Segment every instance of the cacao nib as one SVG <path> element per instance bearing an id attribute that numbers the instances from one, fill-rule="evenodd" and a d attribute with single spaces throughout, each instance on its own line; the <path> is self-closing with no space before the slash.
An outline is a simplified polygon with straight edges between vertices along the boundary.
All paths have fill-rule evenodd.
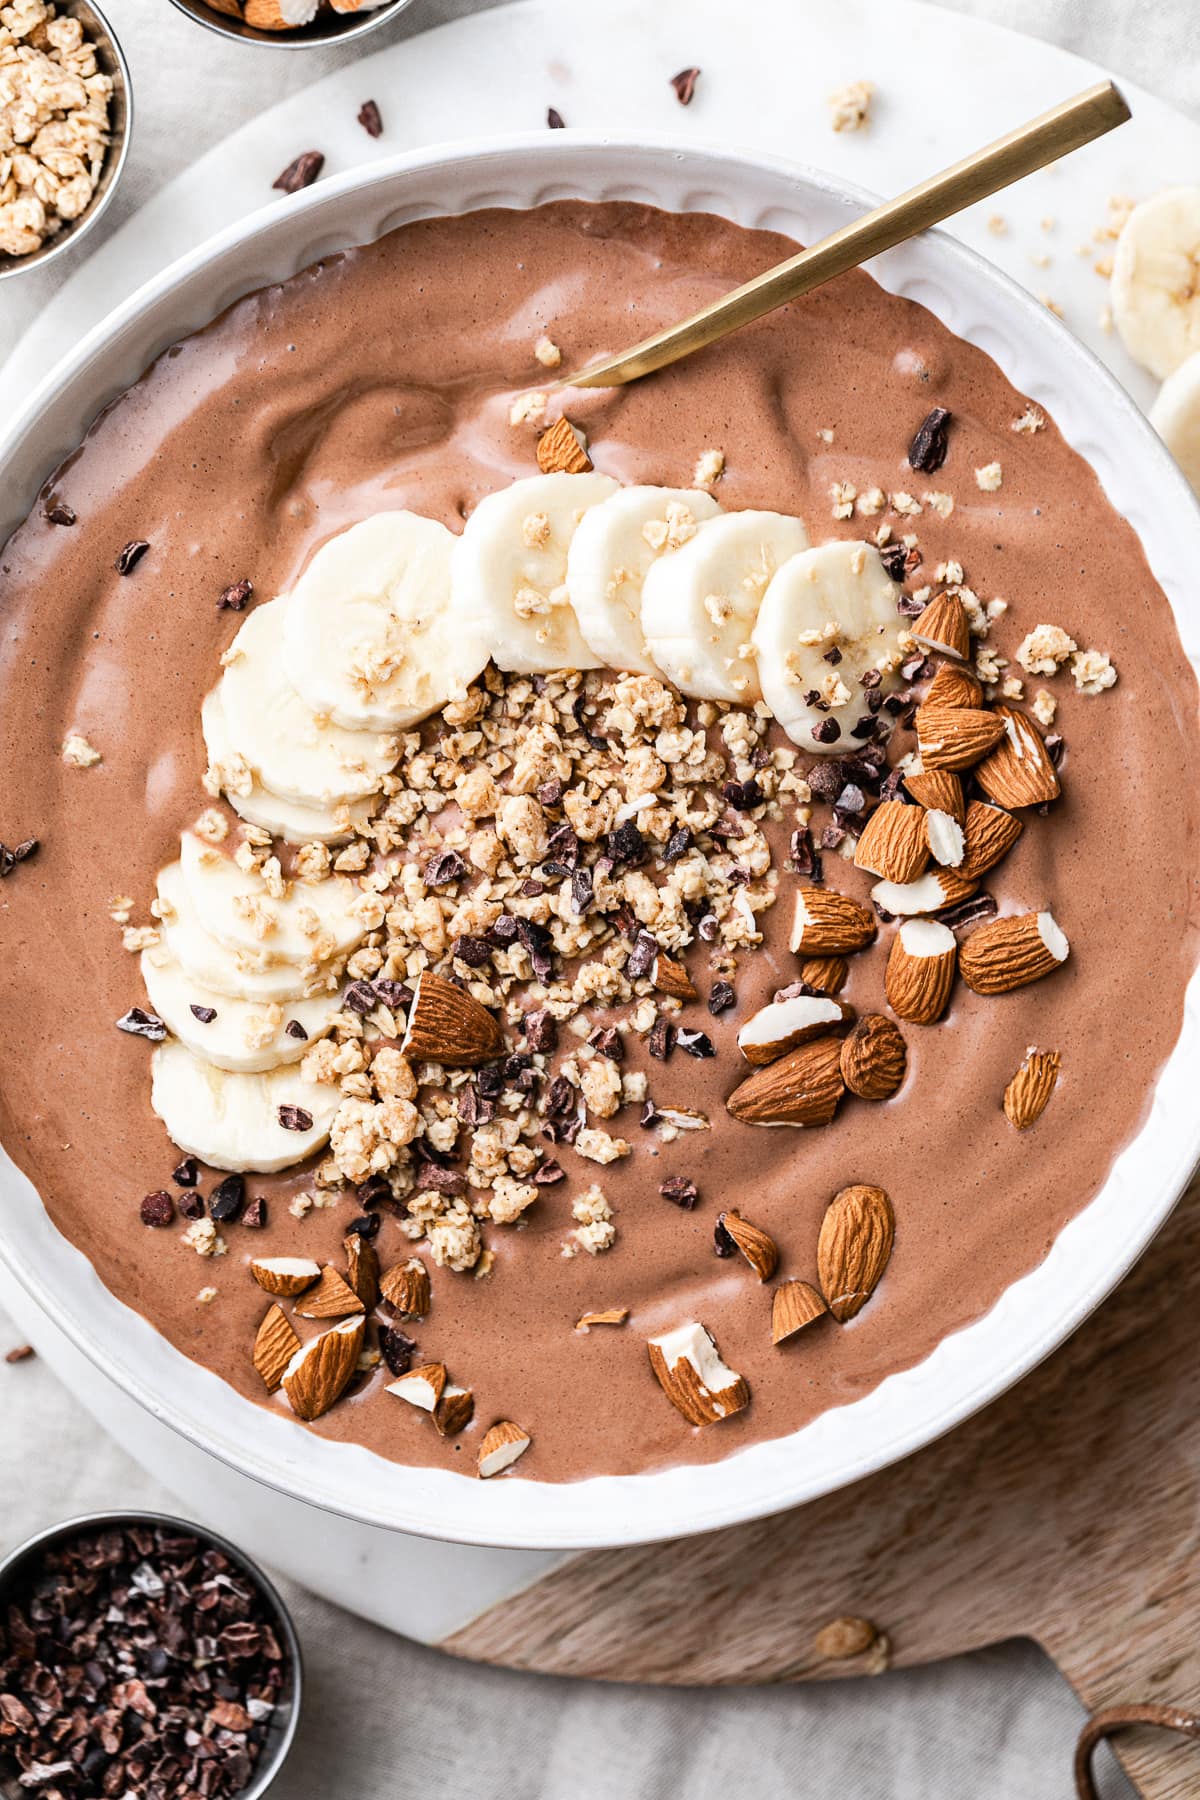
<path id="1" fill-rule="evenodd" d="M 487 964 L 491 956 L 491 947 L 483 937 L 469 934 L 455 938 L 452 947 L 453 957 L 466 963 L 469 967 L 478 968 Z"/>
<path id="2" fill-rule="evenodd" d="M 388 1325 L 379 1330 L 379 1347 L 380 1353 L 390 1373 L 397 1378 L 410 1370 L 417 1347 L 416 1341 L 394 1326 Z"/>
<path id="3" fill-rule="evenodd" d="M 73 526 L 77 521 L 77 516 L 73 509 L 66 503 L 62 501 L 56 501 L 45 508 L 43 515 L 47 522 L 57 526 L 66 527 Z"/>
<path id="4" fill-rule="evenodd" d="M 553 1158 L 547 1158 L 541 1162 L 530 1178 L 534 1185 L 553 1185 L 565 1178 L 565 1172 L 561 1165 Z"/>
<path id="5" fill-rule="evenodd" d="M 618 1062 L 623 1060 L 625 1052 L 624 1042 L 620 1032 L 614 1027 L 596 1027 L 589 1036 L 588 1043 L 597 1050 L 598 1054 L 611 1061 Z"/>
<path id="6" fill-rule="evenodd" d="M 456 850 L 448 849 L 437 854 L 426 863 L 422 872 L 425 883 L 430 888 L 438 888 L 459 880 L 466 872 L 466 862 Z"/>
<path id="7" fill-rule="evenodd" d="M 290 1019 L 284 1027 L 285 1034 L 297 1041 L 307 1041 L 309 1033 L 298 1019 Z"/>
<path id="8" fill-rule="evenodd" d="M 716 1052 L 710 1038 L 704 1033 L 693 1028 L 678 1027 L 676 1041 L 679 1049 L 697 1059 L 706 1059 L 714 1057 Z"/>
<path id="9" fill-rule="evenodd" d="M 834 743 L 841 737 L 841 728 L 839 723 L 834 717 L 826 717 L 810 728 L 813 740 L 820 743 Z"/>
<path id="10" fill-rule="evenodd" d="M 672 863 L 684 856 L 693 845 L 693 835 L 689 827 L 681 827 L 671 834 L 663 851 L 664 862 Z"/>
<path id="11" fill-rule="evenodd" d="M 838 666 L 843 659 L 843 653 L 835 644 L 829 651 L 824 654 L 823 659 L 832 666 Z"/>
<path id="12" fill-rule="evenodd" d="M 983 891 L 951 907 L 944 909 L 936 915 L 939 921 L 954 930 L 979 923 L 996 915 L 999 909 L 995 899 L 989 892 Z"/>
<path id="13" fill-rule="evenodd" d="M 198 1022 L 205 1024 L 213 1022 L 218 1016 L 215 1008 L 197 1005 L 193 1003 L 189 1009 Z"/>
<path id="14" fill-rule="evenodd" d="M 671 78 L 671 85 L 680 104 L 686 107 L 691 103 L 701 71 L 698 67 L 689 67 L 681 70 Z"/>
<path id="15" fill-rule="evenodd" d="M 242 1224 L 249 1229 L 262 1229 L 268 1224 L 268 1206 L 265 1198 L 260 1196 L 255 1198 L 245 1210 L 242 1216 Z"/>
<path id="16" fill-rule="evenodd" d="M 311 150 L 300 154 L 282 171 L 272 184 L 273 188 L 289 194 L 302 190 L 313 183 L 321 173 L 325 160 L 323 152 Z"/>
<path id="17" fill-rule="evenodd" d="M 285 1103 L 277 1106 L 277 1116 L 280 1126 L 286 1130 L 305 1132 L 312 1130 L 314 1121 L 312 1113 L 297 1105 Z"/>
<path id="18" fill-rule="evenodd" d="M 736 1004 L 736 993 L 729 981 L 721 980 L 713 984 L 708 997 L 708 1009 L 715 1018 Z"/>
<path id="19" fill-rule="evenodd" d="M 561 779 L 553 778 L 541 784 L 536 790 L 536 796 L 540 804 L 545 808 L 556 807 L 561 803 L 564 792 L 564 784 Z"/>
<path id="20" fill-rule="evenodd" d="M 491 1122 L 495 1114 L 494 1102 L 482 1097 L 474 1085 L 463 1087 L 459 1094 L 457 1112 L 460 1121 L 471 1128 Z"/>
<path id="21" fill-rule="evenodd" d="M 576 1105 L 576 1090 L 565 1076 L 559 1075 L 554 1078 L 546 1092 L 545 1099 L 545 1110 L 550 1117 L 564 1118 L 574 1110 Z"/>
<path id="22" fill-rule="evenodd" d="M 179 1187 L 194 1187 L 198 1180 L 198 1165 L 195 1157 L 187 1156 L 173 1170 L 172 1179 Z"/>
<path id="23" fill-rule="evenodd" d="M 242 612 L 254 593 L 253 584 L 249 578 L 244 577 L 239 580 L 226 586 L 221 592 L 217 601 L 218 609 Z"/>
<path id="24" fill-rule="evenodd" d="M 517 935 L 528 951 L 535 976 L 543 983 L 550 978 L 553 968 L 553 940 L 550 932 L 545 926 L 524 918 L 517 918 L 515 922 Z"/>
<path id="25" fill-rule="evenodd" d="M 564 117 L 558 109 L 552 106 L 547 108 L 546 122 L 549 129 L 564 129 L 566 123 Z"/>
<path id="26" fill-rule="evenodd" d="M 368 99 L 362 105 L 357 115 L 357 121 L 372 139 L 377 139 L 383 134 L 383 123 L 379 107 L 373 99 Z"/>
<path id="27" fill-rule="evenodd" d="M 586 914 L 592 902 L 593 894 L 593 878 L 592 871 L 586 867 L 577 868 L 571 878 L 571 892 L 572 910 L 578 917 Z"/>
<path id="28" fill-rule="evenodd" d="M 660 1184 L 659 1192 L 662 1196 L 686 1210 L 691 1210 L 697 1203 L 699 1196 L 696 1184 L 690 1179 L 680 1176 L 670 1176 Z"/>
<path id="29" fill-rule="evenodd" d="M 124 576 L 131 574 L 150 547 L 148 540 L 131 540 L 119 552 L 114 563 L 114 568 L 119 575 Z"/>
<path id="30" fill-rule="evenodd" d="M 874 690 L 879 688 L 882 680 L 881 671 L 877 668 L 870 668 L 862 672 L 859 678 L 859 685 L 865 690 Z"/>
<path id="31" fill-rule="evenodd" d="M 378 996 L 372 984 L 364 979 L 352 983 L 347 987 L 342 997 L 342 1007 L 362 1016 L 368 1015 L 374 1008 L 378 1000 Z"/>
<path id="32" fill-rule="evenodd" d="M 746 812 L 763 803 L 765 798 L 756 779 L 752 777 L 742 782 L 733 781 L 727 782 L 722 787 L 723 796 L 736 812 Z"/>
<path id="33" fill-rule="evenodd" d="M 517 920 L 513 915 L 503 914 L 493 922 L 486 935 L 495 946 L 503 948 L 512 944 L 518 936 Z"/>
<path id="34" fill-rule="evenodd" d="M 848 782 L 841 790 L 835 803 L 836 809 L 839 813 L 852 816 L 860 814 L 865 810 L 867 802 L 865 793 L 856 784 Z"/>
<path id="35" fill-rule="evenodd" d="M 237 1219 L 241 1212 L 245 1201 L 245 1179 L 239 1172 L 226 1176 L 210 1194 L 208 1204 L 209 1214 L 215 1222 L 228 1222 Z"/>
<path id="36" fill-rule="evenodd" d="M 526 1013 L 524 1020 L 526 1040 L 531 1050 L 536 1053 L 548 1054 L 553 1052 L 557 1046 L 558 1038 L 557 1020 L 546 1008 Z"/>
<path id="37" fill-rule="evenodd" d="M 795 873 L 819 883 L 823 877 L 821 858 L 815 849 L 811 829 L 803 826 L 792 833 L 790 844 L 790 853 Z"/>
<path id="38" fill-rule="evenodd" d="M 659 953 L 659 946 L 655 938 L 647 931 L 640 931 L 627 960 L 626 973 L 630 981 L 648 976 Z"/>
<path id="39" fill-rule="evenodd" d="M 178 1197 L 177 1203 L 180 1214 L 190 1222 L 205 1216 L 205 1208 L 203 1198 L 194 1190 L 190 1190 Z"/>
<path id="40" fill-rule="evenodd" d="M 638 865 L 646 859 L 647 847 L 643 835 L 633 820 L 627 820 L 608 836 L 607 845 L 609 854 L 617 864 Z"/>
<path id="41" fill-rule="evenodd" d="M 116 1021 L 117 1028 L 128 1034 L 140 1036 L 154 1042 L 162 1042 L 167 1035 L 165 1023 L 156 1015 L 141 1008 L 134 1006 L 121 1018 Z"/>
<path id="42" fill-rule="evenodd" d="M 943 407 L 936 407 L 929 412 L 916 431 L 909 446 L 907 457 L 910 467 L 915 471 L 928 474 L 935 472 L 943 466 L 948 452 L 948 429 L 951 418 L 949 410 Z"/>
<path id="43" fill-rule="evenodd" d="M 898 541 L 879 548 L 879 555 L 885 571 L 891 580 L 898 583 L 905 579 L 907 560 L 905 546 Z M 879 671 L 868 671 L 878 678 Z M 865 685 L 865 675 L 863 679 Z"/>
<path id="44" fill-rule="evenodd" d="M 669 1058 L 674 1047 L 676 1035 L 676 1027 L 665 1015 L 658 1015 L 647 1037 L 647 1049 L 650 1056 L 663 1062 Z"/>
<path id="45" fill-rule="evenodd" d="M 1046 737 L 1044 741 L 1047 752 L 1054 767 L 1058 768 L 1061 764 L 1065 750 L 1065 741 L 1062 735 L 1057 733 L 1052 733 Z"/>
<path id="46" fill-rule="evenodd" d="M 144 1197 L 140 1207 L 140 1217 L 143 1224 L 154 1227 L 165 1227 L 173 1222 L 175 1214 L 174 1204 L 170 1194 L 164 1190 L 159 1190 Z"/>

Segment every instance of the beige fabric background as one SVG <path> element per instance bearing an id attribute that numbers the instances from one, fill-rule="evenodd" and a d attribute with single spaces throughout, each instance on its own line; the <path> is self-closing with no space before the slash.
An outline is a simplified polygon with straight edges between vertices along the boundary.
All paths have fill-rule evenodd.
<path id="1" fill-rule="evenodd" d="M 276 1791 L 280 1800 L 459 1800 L 824 1800 L 1070 1800 L 1070 1751 L 1083 1714 L 1062 1680 L 1033 1647 L 1015 1644 L 939 1667 L 813 1689 L 672 1692 L 572 1684 L 467 1667 L 392 1637 L 298 1590 L 288 1589 L 309 1668 L 308 1702 L 296 1752 Z M 198 31 L 163 0 L 108 0 L 132 66 L 141 109 L 132 162 L 104 230 L 111 229 L 198 154 L 267 104 L 337 66 L 339 56 L 250 57 Z M 104 1437 L 46 1366 L 35 1360 L 0 1367 L 0 1549 L 65 1513 L 103 1505 L 177 1505 Z M 1200 8 L 1186 0 L 941 0 L 944 5 L 1041 36 L 1096 59 L 1200 116 Z M 55 274 L 0 289 L 0 349 L 8 347 L 54 291 Z M 401 36 L 494 4 L 497 0 L 419 0 L 396 30 Z M 15 1330 L 0 1312 L 0 1353 L 16 1341 Z M 1132 1790 L 1111 1770 L 1106 1795 L 1126 1795 Z M 1197 173 L 1163 170 L 1163 180 Z"/>

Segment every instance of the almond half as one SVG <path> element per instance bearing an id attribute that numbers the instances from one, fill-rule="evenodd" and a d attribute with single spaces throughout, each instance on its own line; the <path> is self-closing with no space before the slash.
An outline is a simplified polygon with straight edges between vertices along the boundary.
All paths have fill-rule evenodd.
<path id="1" fill-rule="evenodd" d="M 625 1306 L 594 1312 L 585 1313 L 576 1321 L 575 1331 L 585 1333 L 593 1326 L 609 1325 L 616 1326 L 623 1325 L 629 1318 L 629 1309 Z"/>
<path id="2" fill-rule="evenodd" d="M 960 870 L 965 854 L 965 836 L 963 826 L 948 812 L 937 809 L 929 809 L 924 813 L 926 838 L 932 858 L 942 867 Z"/>
<path id="3" fill-rule="evenodd" d="M 941 1018 L 949 1001 L 954 979 L 958 947 L 953 932 L 945 925 L 934 920 L 915 918 L 903 922 L 892 944 L 885 973 L 885 988 L 889 1004 L 899 1017 L 914 1024 L 932 1024 Z"/>
<path id="4" fill-rule="evenodd" d="M 412 1060 L 429 1060 L 447 1067 L 470 1067 L 492 1060 L 504 1053 L 503 1031 L 491 1013 L 463 989 L 426 969 L 417 978 L 401 1052 Z"/>
<path id="5" fill-rule="evenodd" d="M 841 1045 L 840 1068 L 846 1087 L 859 1098 L 880 1102 L 890 1097 L 901 1085 L 906 1071 L 907 1049 L 905 1040 L 895 1023 L 884 1015 L 874 1014 L 861 1018 Z"/>
<path id="6" fill-rule="evenodd" d="M 444 1363 L 430 1363 L 411 1371 L 387 1384 L 387 1391 L 403 1399 L 416 1408 L 433 1414 L 440 1402 L 447 1383 L 447 1373 Z"/>
<path id="7" fill-rule="evenodd" d="M 302 1342 L 278 1304 L 272 1304 L 258 1327 L 253 1350 L 253 1361 L 269 1392 L 276 1391 L 280 1387 L 285 1371 Z"/>
<path id="8" fill-rule="evenodd" d="M 774 1291 L 772 1302 L 772 1343 L 777 1345 L 791 1337 L 807 1325 L 828 1312 L 825 1300 L 811 1284 L 802 1280 L 791 1280 L 780 1284 Z"/>
<path id="9" fill-rule="evenodd" d="M 431 1301 L 431 1286 L 428 1270 L 424 1262 L 414 1257 L 401 1264 L 392 1265 L 380 1278 L 380 1292 L 383 1302 L 400 1317 L 422 1319 L 429 1312 Z"/>
<path id="10" fill-rule="evenodd" d="M 311 1319 L 325 1319 L 342 1318 L 355 1313 L 362 1313 L 364 1309 L 362 1301 L 335 1268 L 328 1264 L 321 1272 L 320 1280 L 306 1295 L 303 1304 L 297 1306 L 296 1310 L 299 1316 Z"/>
<path id="11" fill-rule="evenodd" d="M 511 1466 L 529 1447 L 531 1440 L 528 1433 L 511 1421 L 501 1420 L 491 1426 L 480 1443 L 477 1455 L 477 1467 L 480 1478 L 487 1479 L 499 1474 Z"/>
<path id="12" fill-rule="evenodd" d="M 1026 715 L 1006 705 L 997 704 L 994 714 L 1004 722 L 1004 736 L 974 772 L 980 787 L 997 805 L 1010 809 L 1042 804 L 1058 797 L 1060 786 L 1056 771 L 1039 732 Z"/>
<path id="13" fill-rule="evenodd" d="M 791 951 L 809 956 L 840 956 L 857 952 L 873 942 L 877 934 L 877 923 L 873 915 L 858 902 L 834 890 L 811 886 L 802 886 L 797 890 L 790 944 Z"/>
<path id="14" fill-rule="evenodd" d="M 766 1126 L 819 1127 L 831 1123 L 845 1087 L 840 1070 L 840 1042 L 832 1035 L 807 1042 L 750 1075 L 727 1099 L 726 1108 L 735 1119 L 748 1124 Z"/>
<path id="15" fill-rule="evenodd" d="M 932 705 L 927 701 L 917 709 L 916 722 L 919 752 L 924 769 L 964 770 L 980 762 L 1004 734 L 1006 724 L 996 713 L 978 708 L 940 704 Z"/>
<path id="16" fill-rule="evenodd" d="M 565 416 L 561 417 L 540 436 L 537 444 L 536 455 L 538 466 L 542 473 L 582 473 L 591 471 L 594 466 L 587 452 L 583 435 Z"/>
<path id="17" fill-rule="evenodd" d="M 1021 835 L 1024 827 L 1020 819 L 996 806 L 973 799 L 968 807 L 964 830 L 965 847 L 963 860 L 958 871 L 965 879 L 976 880 L 1000 862 Z"/>
<path id="18" fill-rule="evenodd" d="M 964 663 L 970 655 L 970 639 L 967 615 L 961 599 L 957 593 L 947 590 L 934 597 L 910 626 L 912 638 L 924 648 L 934 653 L 951 657 Z"/>
<path id="19" fill-rule="evenodd" d="M 647 1342 L 652 1371 L 667 1397 L 688 1422 L 696 1426 L 710 1425 L 731 1416 L 749 1404 L 749 1389 L 744 1379 L 722 1361 L 716 1344 L 703 1325 L 693 1320 Z"/>
<path id="20" fill-rule="evenodd" d="M 323 1415 L 338 1399 L 354 1374 L 364 1336 L 364 1319 L 358 1316 L 348 1318 L 305 1343 L 295 1352 L 282 1376 L 282 1387 L 293 1410 L 302 1420 L 311 1421 Z"/>
<path id="21" fill-rule="evenodd" d="M 276 1257 L 272 1258 L 253 1258 L 249 1265 L 251 1274 L 260 1287 L 272 1295 L 287 1297 L 301 1294 L 319 1280 L 322 1268 L 315 1260 L 295 1257 Z"/>
<path id="22" fill-rule="evenodd" d="M 983 686 L 968 669 L 953 663 L 944 663 L 939 668 L 925 696 L 923 704 L 937 708 L 945 706 L 979 708 L 983 706 Z"/>
<path id="23" fill-rule="evenodd" d="M 921 874 L 929 860 L 930 850 L 926 833 L 926 815 L 920 807 L 897 800 L 878 805 L 868 819 L 858 840 L 854 857 L 855 866 L 886 879 L 906 883 Z"/>
<path id="24" fill-rule="evenodd" d="M 654 987 L 659 991 L 683 1001 L 693 1001 L 699 997 L 684 965 L 660 951 L 651 966 L 651 980 Z"/>
<path id="25" fill-rule="evenodd" d="M 822 1221 L 817 1252 L 819 1282 L 832 1315 L 842 1324 L 857 1315 L 876 1288 L 888 1264 L 894 1243 L 895 1221 L 890 1199 L 882 1189 L 868 1185 L 854 1185 L 841 1190 L 831 1201 Z"/>
<path id="26" fill-rule="evenodd" d="M 474 1399 L 471 1391 L 455 1385 L 447 1385 L 433 1412 L 434 1425 L 440 1436 L 447 1437 L 458 1435 L 472 1420 L 474 1409 Z"/>
<path id="27" fill-rule="evenodd" d="M 804 1042 L 845 1028 L 853 1016 L 850 1007 L 834 998 L 823 996 L 797 995 L 774 1001 L 763 1007 L 740 1028 L 737 1037 L 738 1048 L 749 1063 L 756 1067 L 768 1064 Z"/>
<path id="28" fill-rule="evenodd" d="M 987 995 L 1002 994 L 1044 978 L 1062 965 L 1069 955 L 1069 942 L 1050 912 L 1046 911 L 993 920 L 976 928 L 961 944 L 958 963 L 964 980 L 974 992 Z"/>
<path id="29" fill-rule="evenodd" d="M 849 965 L 844 957 L 824 956 L 810 956 L 801 961 L 798 971 L 798 979 L 808 986 L 829 994 L 837 994 L 845 984 L 849 974 Z"/>
<path id="30" fill-rule="evenodd" d="M 1021 1066 L 1006 1088 L 1003 1100 L 1004 1111 L 1011 1124 L 1018 1130 L 1026 1130 L 1036 1123 L 1046 1108 L 1056 1085 L 1061 1068 L 1061 1056 L 1056 1052 L 1042 1052 L 1030 1047 Z"/>
<path id="31" fill-rule="evenodd" d="M 965 803 L 961 778 L 954 771 L 938 769 L 915 772 L 905 776 L 905 785 L 910 794 L 925 808 L 947 813 L 961 825 L 965 818 Z"/>
<path id="32" fill-rule="evenodd" d="M 969 897 L 975 892 L 978 883 L 963 878 L 959 870 L 940 868 L 928 871 L 914 882 L 903 884 L 881 881 L 871 889 L 872 897 L 883 910 L 895 916 L 915 916 L 939 911 Z"/>
<path id="33" fill-rule="evenodd" d="M 347 1258 L 347 1281 L 368 1312 L 373 1310 L 379 1300 L 379 1259 L 373 1243 L 359 1232 L 353 1232 L 344 1237 L 343 1244 Z"/>
<path id="34" fill-rule="evenodd" d="M 762 1282 L 770 1280 L 778 1267 L 779 1255 L 777 1245 L 767 1232 L 735 1211 L 723 1211 L 718 1216 L 718 1224 L 729 1236 Z"/>

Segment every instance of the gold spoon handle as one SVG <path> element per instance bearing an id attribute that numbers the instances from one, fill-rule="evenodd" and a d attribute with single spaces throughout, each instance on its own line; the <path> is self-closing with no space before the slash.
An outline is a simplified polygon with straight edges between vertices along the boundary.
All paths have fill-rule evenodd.
<path id="1" fill-rule="evenodd" d="M 1114 83 L 1104 81 L 1076 95 L 744 284 L 689 318 L 663 330 L 622 353 L 560 380 L 555 386 L 616 386 L 635 380 L 705 346 L 1089 142 L 1130 119 L 1130 108 Z"/>

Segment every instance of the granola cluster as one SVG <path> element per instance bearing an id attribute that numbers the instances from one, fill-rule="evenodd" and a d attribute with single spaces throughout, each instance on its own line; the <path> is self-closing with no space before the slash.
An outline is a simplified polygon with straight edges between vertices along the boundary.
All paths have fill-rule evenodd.
<path id="1" fill-rule="evenodd" d="M 98 68 L 94 44 L 85 38 L 79 19 L 58 13 L 46 0 L 16 0 L 0 7 L 0 253 L 15 256 L 29 255 L 87 208 L 99 178 L 107 145 L 112 80 Z"/>

